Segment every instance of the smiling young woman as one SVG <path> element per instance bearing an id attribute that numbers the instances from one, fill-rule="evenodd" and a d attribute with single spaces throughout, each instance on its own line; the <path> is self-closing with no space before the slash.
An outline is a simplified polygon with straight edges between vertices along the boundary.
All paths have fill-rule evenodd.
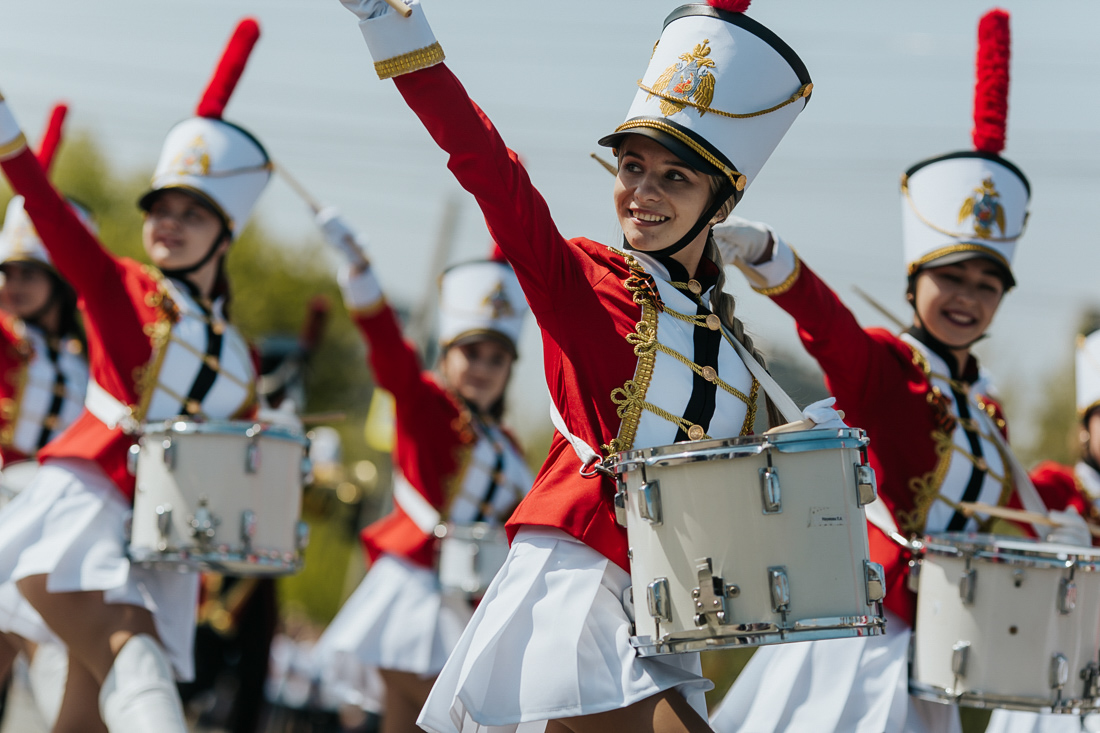
<path id="1" fill-rule="evenodd" d="M 990 396 L 988 377 L 969 348 L 986 333 L 1006 291 L 1015 284 L 1011 266 L 1017 242 L 1024 229 L 1030 193 L 1029 182 L 1015 165 L 1000 156 L 1004 130 L 997 143 L 975 133 L 975 150 L 939 156 L 914 165 L 902 178 L 903 242 L 913 326 L 899 336 L 879 328 L 863 329 L 837 296 L 769 226 L 733 217 L 714 231 L 725 257 L 741 261 L 760 291 L 794 317 L 802 342 L 824 371 L 827 385 L 848 419 L 868 432 L 870 460 L 878 478 L 879 501 L 868 507 L 871 556 L 886 568 L 888 622 L 885 636 L 768 647 L 758 650 L 713 717 L 712 724 L 721 733 L 876 730 L 937 733 L 961 731 L 957 706 L 909 696 L 908 649 L 916 614 L 916 594 L 909 579 L 910 552 L 893 538 L 912 538 L 941 532 L 988 531 L 992 525 L 959 509 L 962 501 L 1035 509 L 1030 483 L 1015 474 L 1001 439 L 1008 434 L 1001 406 Z M 1088 509 L 1077 491 L 1041 490 L 1040 497 L 1048 509 Z M 993 10 L 982 23 L 1004 23 L 1007 34 L 1007 13 Z M 1025 529 L 1006 525 L 999 528 L 1019 535 Z"/>
<path id="2" fill-rule="evenodd" d="M 91 377 L 84 410 L 70 429 L 39 452 L 43 464 L 32 483 L 0 517 L 0 593 L 4 628 L 39 640 L 62 639 L 69 651 L 68 682 L 55 731 L 93 730 L 101 719 L 111 731 L 186 731 L 186 726 L 174 680 L 191 678 L 198 573 L 164 572 L 130 563 L 126 546 L 135 480 L 126 465 L 136 423 L 178 417 L 224 419 L 255 414 L 255 370 L 250 349 L 227 319 L 223 308 L 227 289 L 222 267 L 225 250 L 244 224 L 272 172 L 266 151 L 252 135 L 220 117 L 259 30 L 254 21 L 244 21 L 226 52 L 236 70 L 220 66 L 199 106 L 199 116 L 182 121 L 169 132 L 149 190 L 138 204 L 148 213 L 141 237 L 153 267 L 110 254 L 51 186 L 5 103 L 0 100 L 0 166 L 14 189 L 25 198 L 24 207 L 56 267 L 83 299 Z"/>
<path id="3" fill-rule="evenodd" d="M 611 201 L 623 232 L 622 249 L 560 235 L 547 206 L 516 157 L 442 61 L 444 56 L 416 0 L 407 20 L 380 0 L 343 0 L 357 17 L 381 78 L 394 77 L 398 90 L 449 158 L 449 169 L 477 199 L 493 234 L 514 268 L 543 333 L 545 368 L 557 433 L 533 489 L 510 520 L 511 551 L 434 687 L 417 723 L 432 732 L 483 729 L 502 732 L 547 720 L 546 730 L 708 731 L 703 694 L 711 684 L 701 676 L 697 653 L 640 658 L 631 644 L 627 532 L 615 520 L 613 479 L 596 464 L 622 451 L 704 439 L 744 436 L 753 431 L 761 392 L 739 349 L 762 361 L 735 315 L 733 297 L 722 292 L 725 273 L 710 231 L 735 205 L 807 102 L 812 86 L 804 64 L 780 38 L 742 13 L 748 2 L 727 0 L 681 7 L 669 16 L 626 121 L 599 143 L 614 149 L 619 165 Z"/>

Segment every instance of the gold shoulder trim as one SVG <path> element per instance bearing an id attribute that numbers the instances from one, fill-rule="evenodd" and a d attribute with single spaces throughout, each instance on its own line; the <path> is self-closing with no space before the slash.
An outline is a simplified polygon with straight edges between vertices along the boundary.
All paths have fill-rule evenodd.
<path id="1" fill-rule="evenodd" d="M 380 79 L 386 79 L 414 72 L 440 63 L 445 59 L 445 55 L 438 41 L 429 46 L 374 63 L 375 69 Z"/>
<path id="2" fill-rule="evenodd" d="M 5 160 L 21 152 L 27 145 L 27 141 L 24 134 L 21 131 L 16 138 L 6 143 L 0 145 L 0 160 Z"/>
<path id="3" fill-rule="evenodd" d="M 793 270 L 789 276 L 781 283 L 775 286 L 766 288 L 758 288 L 754 286 L 753 290 L 765 296 L 772 297 L 784 294 L 791 289 L 800 276 L 802 268 L 801 261 L 796 252 L 795 254 L 795 265 Z"/>

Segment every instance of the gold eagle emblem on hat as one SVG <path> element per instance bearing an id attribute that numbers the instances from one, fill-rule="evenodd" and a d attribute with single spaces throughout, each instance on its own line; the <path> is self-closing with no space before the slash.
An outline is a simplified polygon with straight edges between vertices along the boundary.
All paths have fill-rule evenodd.
<path id="1" fill-rule="evenodd" d="M 494 289 L 484 298 L 482 304 L 490 310 L 493 319 L 515 315 L 515 310 L 508 298 L 503 283 L 498 283 Z"/>
<path id="2" fill-rule="evenodd" d="M 675 98 L 693 101 L 701 117 L 709 107 L 714 95 L 716 80 L 713 70 L 717 67 L 715 62 L 709 58 L 711 51 L 708 38 L 696 45 L 691 52 L 681 54 L 677 61 L 666 69 L 657 79 L 651 90 L 661 97 L 659 108 L 666 117 L 682 110 L 689 105 L 677 102 Z"/>
<path id="3" fill-rule="evenodd" d="M 976 237 L 983 239 L 989 239 L 992 235 L 992 225 L 996 224 L 1002 237 L 1005 235 L 1005 214 L 1003 206 L 999 202 L 999 194 L 996 190 L 992 178 L 988 177 L 983 180 L 981 186 L 973 190 L 972 195 L 964 201 L 958 215 L 958 223 L 962 224 L 967 218 L 972 217 Z"/>
<path id="4" fill-rule="evenodd" d="M 199 135 L 192 141 L 188 147 L 178 153 L 173 160 L 172 165 L 177 174 L 187 174 L 199 176 L 208 176 L 210 165 L 210 155 L 204 139 Z"/>

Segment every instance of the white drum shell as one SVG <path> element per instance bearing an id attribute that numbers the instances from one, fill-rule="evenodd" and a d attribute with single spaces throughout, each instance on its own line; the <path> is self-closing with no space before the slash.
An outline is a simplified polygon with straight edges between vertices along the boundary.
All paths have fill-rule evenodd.
<path id="1" fill-rule="evenodd" d="M 440 583 L 444 590 L 461 592 L 473 597 L 481 597 L 503 565 L 509 550 L 509 543 L 504 528 L 483 523 L 466 525 L 446 524 L 437 529 L 437 535 L 441 536 L 437 566 Z"/>
<path id="2" fill-rule="evenodd" d="M 636 625 L 635 644 L 643 655 L 882 633 L 884 621 L 879 600 L 870 600 L 867 579 L 869 550 L 864 511 L 860 505 L 857 472 L 865 439 L 858 430 L 790 432 L 772 439 L 754 438 L 681 444 L 632 454 L 656 453 L 644 468 L 627 466 L 620 474 L 620 492 L 625 483 L 627 524 Z M 738 595 L 727 598 L 725 624 L 711 614 L 702 626 L 696 624 L 697 607 L 693 592 L 699 586 L 699 559 L 710 558 L 713 576 L 720 577 L 724 586 L 737 585 Z M 780 482 L 781 512 L 764 514 L 761 471 L 769 466 L 768 456 Z M 666 578 L 672 620 L 656 620 L 649 610 L 649 585 Z M 644 482 L 659 482 L 661 524 L 645 520 L 639 490 Z M 774 608 L 769 570 L 782 567 L 789 583 L 790 601 L 785 614 Z M 724 444 L 743 448 L 735 457 L 676 462 L 672 454 L 717 449 Z M 720 604 L 711 598 L 707 611 Z M 629 453 L 616 470 L 629 463 Z"/>
<path id="3" fill-rule="evenodd" d="M 920 569 L 916 626 L 910 662 L 910 691 L 922 697 L 974 707 L 1066 712 L 1098 709 L 1095 691 L 1088 691 L 1089 665 L 1097 665 L 1100 644 L 1100 549 L 1043 543 L 993 536 L 955 534 L 929 538 Z M 1069 678 L 1060 692 L 1052 684 L 1052 659 L 1059 654 L 1066 658 Z M 1063 580 L 1071 577 L 1077 594 L 1073 609 L 1064 614 L 1059 608 Z M 964 603 L 960 582 L 968 567 L 966 555 L 970 555 L 969 569 L 973 571 L 973 603 Z M 952 662 L 956 647 L 968 643 L 962 676 L 954 674 Z"/>
<path id="4" fill-rule="evenodd" d="M 233 421 L 189 422 L 182 421 L 145 429 L 137 447 L 136 484 L 130 546 L 131 560 L 147 564 L 184 566 L 234 575 L 282 575 L 298 571 L 307 536 L 300 521 L 303 471 L 307 439 L 294 431 Z M 206 542 L 197 541 L 191 520 L 202 521 L 204 508 L 215 521 Z"/>

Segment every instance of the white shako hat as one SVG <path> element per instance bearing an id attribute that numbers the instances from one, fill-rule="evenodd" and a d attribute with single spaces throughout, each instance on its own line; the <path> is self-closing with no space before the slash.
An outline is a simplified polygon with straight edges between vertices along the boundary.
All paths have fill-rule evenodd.
<path id="1" fill-rule="evenodd" d="M 515 273 L 500 251 L 496 245 L 490 259 L 459 264 L 451 267 L 444 272 L 440 280 L 439 329 L 439 340 L 444 349 L 458 343 L 485 338 L 498 340 L 508 346 L 515 354 L 525 314 L 528 308 L 526 300 Z"/>
<path id="2" fill-rule="evenodd" d="M 1017 241 L 1025 228 L 1030 192 L 1028 180 L 1016 166 L 1000 156 L 1005 140 L 1010 51 L 1009 14 L 995 8 L 984 15 L 979 22 L 973 137 L 974 150 L 941 155 L 918 163 L 905 172 L 901 180 L 904 255 L 909 276 L 923 268 L 944 265 L 976 257 L 985 257 L 1003 266 L 1008 286 L 1016 284 L 1011 269 Z"/>
<path id="3" fill-rule="evenodd" d="M 9 201 L 0 235 L 0 266 L 8 262 L 26 262 L 38 264 L 59 276 L 47 251 L 24 208 L 24 197 L 17 195 Z M 68 111 L 67 104 L 58 103 L 53 108 L 44 134 L 40 142 L 37 157 L 42 168 L 49 174 L 61 139 L 64 121 Z M 70 198 L 68 203 L 81 221 L 91 232 L 96 230 L 91 214 L 87 208 Z"/>
<path id="4" fill-rule="evenodd" d="M 1095 408 L 1100 407 L 1100 329 L 1086 336 L 1082 335 L 1078 337 L 1076 357 L 1076 403 L 1079 415 L 1082 419 Z"/>
<path id="5" fill-rule="evenodd" d="M 743 14 L 749 0 L 709 0 L 709 4 L 692 4 L 679 7 L 668 16 L 626 120 L 598 143 L 615 148 L 627 133 L 640 134 L 654 139 L 697 170 L 713 175 L 725 175 L 733 186 L 738 202 L 747 186 L 754 180 L 790 126 L 808 102 L 813 87 L 807 69 L 795 52 L 770 30 Z"/>
<path id="6" fill-rule="evenodd" d="M 187 191 L 206 203 L 219 213 L 234 237 L 242 230 L 255 204 L 271 177 L 273 165 L 265 149 L 253 135 L 239 126 L 221 119 L 224 109 L 238 81 L 253 47 L 259 36 L 259 26 L 254 18 L 245 18 L 238 24 L 196 109 L 196 116 L 178 123 L 168 133 L 152 179 L 151 189 L 139 199 L 139 206 L 147 211 L 158 192 L 168 189 Z"/>

